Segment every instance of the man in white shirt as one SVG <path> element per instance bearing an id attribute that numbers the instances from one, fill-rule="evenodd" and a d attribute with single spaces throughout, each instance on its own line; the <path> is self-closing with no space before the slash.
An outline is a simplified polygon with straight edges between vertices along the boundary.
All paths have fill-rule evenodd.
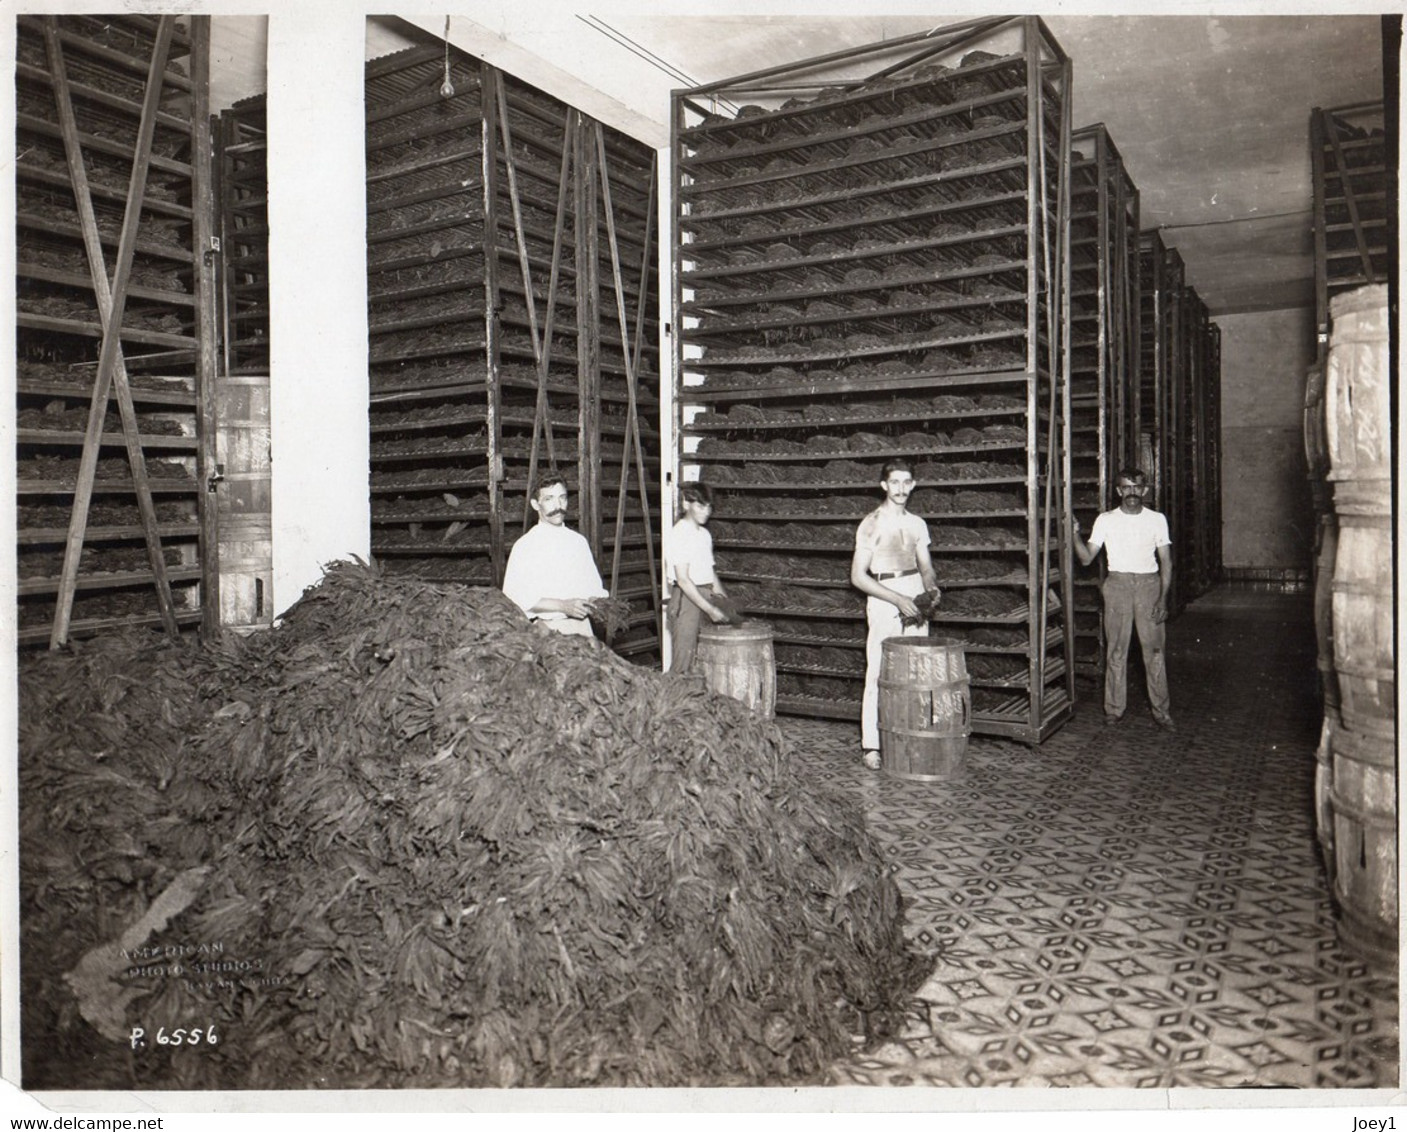
<path id="1" fill-rule="evenodd" d="M 564 480 L 556 474 L 542 477 L 531 494 L 530 505 L 538 515 L 538 522 L 513 545 L 507 561 L 502 589 L 506 595 L 530 617 L 562 633 L 595 638 L 589 619 L 593 599 L 608 596 L 586 537 L 564 526 L 569 494 Z"/>
<path id="2" fill-rule="evenodd" d="M 1121 506 L 1097 516 L 1086 545 L 1078 521 L 1071 518 L 1072 546 L 1083 565 L 1090 565 L 1102 547 L 1107 554 L 1108 572 L 1103 589 L 1104 628 L 1106 636 L 1104 707 L 1106 725 L 1116 724 L 1124 715 L 1127 698 L 1127 657 L 1132 629 L 1137 628 L 1145 669 L 1148 696 L 1155 722 L 1166 731 L 1176 730 L 1170 711 L 1165 654 L 1166 603 L 1172 580 L 1171 544 L 1165 515 L 1142 506 L 1147 487 L 1144 472 L 1127 467 L 1118 473 L 1116 484 Z"/>
<path id="3" fill-rule="evenodd" d="M 926 591 L 939 592 L 930 553 L 930 538 L 926 521 L 906 509 L 916 483 L 909 461 L 895 457 L 881 467 L 880 486 L 886 499 L 863 519 L 857 530 L 851 565 L 851 584 L 866 595 L 867 636 L 865 685 L 862 693 L 861 734 L 862 761 L 867 768 L 878 769 L 882 766 L 878 714 L 879 691 L 878 682 L 884 640 L 896 636 L 928 635 L 928 624 L 920 619 L 915 599 Z"/>

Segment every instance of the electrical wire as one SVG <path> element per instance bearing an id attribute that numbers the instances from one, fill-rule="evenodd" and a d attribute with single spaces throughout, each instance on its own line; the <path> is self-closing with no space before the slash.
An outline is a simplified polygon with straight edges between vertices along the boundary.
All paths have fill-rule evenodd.
<path id="1" fill-rule="evenodd" d="M 662 72 L 672 79 L 690 87 L 699 86 L 699 80 L 663 58 L 598 17 L 577 15 L 577 19 Z M 717 103 L 727 107 L 736 114 L 737 106 L 727 100 L 715 99 Z"/>
<path id="2" fill-rule="evenodd" d="M 1254 222 L 1264 220 L 1282 219 L 1312 215 L 1313 209 L 1302 209 L 1270 214 L 1263 214 L 1182 224 L 1162 224 L 1155 226 L 1158 231 L 1176 231 Z"/>
<path id="3" fill-rule="evenodd" d="M 444 44 L 444 79 L 439 91 L 440 95 L 445 98 L 454 96 L 455 90 L 451 80 L 450 47 L 450 18 L 448 14 L 445 19 Z"/>

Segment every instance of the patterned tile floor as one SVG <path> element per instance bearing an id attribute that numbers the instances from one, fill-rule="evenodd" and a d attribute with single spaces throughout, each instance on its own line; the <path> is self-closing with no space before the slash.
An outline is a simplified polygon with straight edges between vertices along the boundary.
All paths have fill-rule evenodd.
<path id="1" fill-rule="evenodd" d="M 918 993 L 905 1031 L 880 1049 L 836 1064 L 829 1076 L 838 1085 L 1393 1088 L 1399 1082 L 1397 973 L 1372 969 L 1341 948 L 1315 835 L 1312 792 L 1319 723 L 1311 605 L 1307 596 L 1222 589 L 1189 607 L 1169 628 L 1170 677 L 1179 732 L 1171 736 L 1153 726 L 1134 663 L 1128 716 L 1115 728 L 1104 728 L 1095 682 L 1078 682 L 1078 715 L 1040 747 L 974 736 L 962 777 L 942 784 L 888 778 L 859 766 L 857 727 L 787 718 L 806 768 L 859 794 L 907 898 L 909 935 L 938 956 L 937 969 Z"/>

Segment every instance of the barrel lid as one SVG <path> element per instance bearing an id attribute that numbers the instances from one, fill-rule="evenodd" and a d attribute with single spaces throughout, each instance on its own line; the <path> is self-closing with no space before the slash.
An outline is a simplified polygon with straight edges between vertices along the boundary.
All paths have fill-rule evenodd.
<path id="1" fill-rule="evenodd" d="M 887 638 L 882 643 L 884 648 L 896 647 L 901 648 L 952 648 L 961 649 L 965 648 L 966 641 L 948 637 L 926 636 L 898 636 Z"/>
<path id="2" fill-rule="evenodd" d="M 760 620 L 747 620 L 737 624 L 725 623 L 716 624 L 711 622 L 701 625 L 700 636 L 721 637 L 738 637 L 745 638 L 772 635 L 772 626 L 768 622 Z"/>

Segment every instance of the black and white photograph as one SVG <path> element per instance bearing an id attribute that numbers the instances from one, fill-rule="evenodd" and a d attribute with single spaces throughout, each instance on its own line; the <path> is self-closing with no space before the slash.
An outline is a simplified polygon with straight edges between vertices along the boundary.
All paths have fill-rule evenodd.
<path id="1" fill-rule="evenodd" d="M 0 797 L 0 1068 L 16 1115 L 226 1113 L 591 1113 L 962 1114 L 1008 1125 L 1119 1108 L 1278 1121 L 1325 1109 L 1315 1127 L 1388 1132 L 1401 1094 L 1396 602 L 1401 10 L 1061 6 L 1021 13 L 832 4 L 503 5 L 385 11 L 304 0 L 272 6 L 22 2 L 0 17 L 14 225 L 3 246 L 14 462 L 0 462 L 13 648 L 0 649 L 8 737 Z"/>

